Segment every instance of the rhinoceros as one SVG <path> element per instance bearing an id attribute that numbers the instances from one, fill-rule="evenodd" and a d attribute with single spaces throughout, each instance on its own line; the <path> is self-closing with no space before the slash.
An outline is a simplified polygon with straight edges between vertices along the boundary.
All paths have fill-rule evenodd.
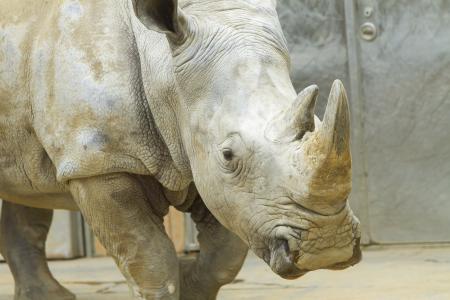
<path id="1" fill-rule="evenodd" d="M 266 262 L 282 278 L 294 279 L 316 269 L 343 269 L 361 260 L 359 223 L 347 202 L 351 187 L 350 122 L 347 96 L 341 81 L 333 82 L 324 118 L 320 119 L 313 113 L 319 88 L 313 85 L 296 94 L 289 75 L 290 62 L 285 40 L 278 20 L 275 0 L 98 0 L 0 1 L 0 198 L 4 199 L 1 221 L 1 251 L 15 277 L 15 300 L 74 299 L 74 295 L 58 283 L 50 273 L 45 258 L 45 242 L 54 209 L 79 210 L 126 278 L 134 299 L 215 299 L 221 286 L 232 281 L 240 269 L 249 249 Z M 179 262 L 173 245 L 164 230 L 163 219 L 170 206 L 191 213 L 199 231 L 200 252 L 195 260 Z"/>

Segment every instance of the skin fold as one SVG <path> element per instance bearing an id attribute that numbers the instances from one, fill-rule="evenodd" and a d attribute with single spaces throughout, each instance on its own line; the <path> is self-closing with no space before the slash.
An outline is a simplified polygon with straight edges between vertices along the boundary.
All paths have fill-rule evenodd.
<path id="1" fill-rule="evenodd" d="M 16 283 L 15 300 L 42 300 L 71 299 L 75 297 L 53 278 L 46 263 L 44 247 L 53 209 L 79 210 L 126 277 L 133 299 L 215 299 L 220 287 L 232 281 L 240 269 L 249 248 L 267 262 L 275 273 L 287 279 L 294 279 L 316 269 L 343 269 L 360 261 L 359 222 L 346 202 L 351 189 L 350 125 L 347 96 L 340 80 L 332 85 L 327 110 L 322 121 L 313 114 L 318 87 L 310 86 L 297 95 L 289 77 L 290 59 L 276 12 L 276 0 L 84 0 L 14 1 L 0 0 L 0 197 L 4 200 L 1 223 L 0 250 L 8 262 Z M 170 205 L 191 213 L 199 231 L 200 253 L 195 260 L 178 261 L 173 245 L 164 230 L 163 221 Z"/>

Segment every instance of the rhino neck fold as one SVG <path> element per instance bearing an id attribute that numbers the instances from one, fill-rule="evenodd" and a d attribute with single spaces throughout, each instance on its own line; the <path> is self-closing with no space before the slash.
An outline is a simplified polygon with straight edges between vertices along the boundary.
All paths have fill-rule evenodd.
<path id="1" fill-rule="evenodd" d="M 143 87 L 144 93 L 142 100 L 147 107 L 150 115 L 149 121 L 154 123 L 153 125 L 157 130 L 162 141 L 165 149 L 160 149 L 160 153 L 166 153 L 161 158 L 157 174 L 153 174 L 163 186 L 170 190 L 175 191 L 184 190 L 192 180 L 192 176 L 189 162 L 182 141 L 179 116 L 180 106 L 178 99 L 175 77 L 173 72 L 171 51 L 166 38 L 161 34 L 152 31 L 146 30 L 130 11 L 131 18 L 130 22 L 130 26 L 134 34 L 136 52 L 140 61 L 140 80 Z"/>

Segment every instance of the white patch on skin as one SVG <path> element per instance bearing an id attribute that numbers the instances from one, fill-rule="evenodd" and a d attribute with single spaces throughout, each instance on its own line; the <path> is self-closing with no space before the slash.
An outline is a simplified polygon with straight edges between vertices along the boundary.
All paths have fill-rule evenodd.
<path id="1" fill-rule="evenodd" d="M 121 106 L 121 96 L 123 87 L 112 88 L 108 86 L 108 82 L 118 82 L 120 75 L 114 72 L 103 74 L 101 79 L 95 79 L 91 67 L 86 61 L 84 52 L 75 48 L 60 49 L 55 58 L 56 73 L 55 77 L 65 82 L 71 82 L 71 85 L 62 85 L 62 88 L 55 91 L 55 98 L 63 108 L 73 105 L 77 108 L 77 104 L 81 99 L 83 104 L 89 104 L 90 108 L 98 114 L 104 116 L 108 116 L 111 112 L 125 109 Z M 66 95 L 76 95 L 76 97 L 69 97 Z M 77 63 L 68 63 L 73 61 Z M 107 54 L 98 54 L 101 55 L 109 55 Z"/>
<path id="2" fill-rule="evenodd" d="M 174 294 L 176 289 L 174 284 L 173 283 L 169 283 L 171 284 L 168 284 L 168 290 L 169 294 Z"/>
<path id="3" fill-rule="evenodd" d="M 8 27 L 0 29 L 0 89 L 14 89 L 17 79 L 18 69 L 19 71 L 22 60 L 23 53 L 20 47 L 23 40 L 27 32 L 29 24 L 25 23 L 17 25 L 9 25 Z"/>
<path id="4" fill-rule="evenodd" d="M 68 1 L 61 6 L 61 16 L 58 22 L 59 29 L 63 32 L 71 31 L 73 30 L 72 23 L 76 22 L 77 21 L 82 17 L 83 13 L 83 8 L 78 1 Z"/>

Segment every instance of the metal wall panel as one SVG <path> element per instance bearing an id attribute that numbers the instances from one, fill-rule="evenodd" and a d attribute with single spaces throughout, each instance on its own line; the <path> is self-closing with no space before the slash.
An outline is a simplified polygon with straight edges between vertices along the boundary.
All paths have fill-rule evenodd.
<path id="1" fill-rule="evenodd" d="M 450 0 L 384 0 L 380 1 L 357 1 L 357 15 L 360 24 L 368 21 L 374 23 L 379 35 L 371 42 L 360 39 L 361 90 L 365 108 L 364 117 L 368 173 L 369 219 L 372 239 L 376 242 L 431 242 L 450 241 L 450 146 Z M 373 12 L 368 18 L 365 13 L 370 6 Z"/>
<path id="2" fill-rule="evenodd" d="M 313 82 L 317 82 L 322 90 L 322 98 L 334 78 L 343 78 L 349 92 L 352 115 L 352 143 L 354 163 L 354 188 L 351 198 L 352 205 L 363 223 L 365 240 L 379 243 L 450 242 L 450 127 L 450 0 L 337 0 L 331 1 L 309 0 L 278 0 L 278 9 L 293 57 L 293 75 L 296 88 L 300 89 Z M 319 110 L 323 111 L 323 97 Z"/>

